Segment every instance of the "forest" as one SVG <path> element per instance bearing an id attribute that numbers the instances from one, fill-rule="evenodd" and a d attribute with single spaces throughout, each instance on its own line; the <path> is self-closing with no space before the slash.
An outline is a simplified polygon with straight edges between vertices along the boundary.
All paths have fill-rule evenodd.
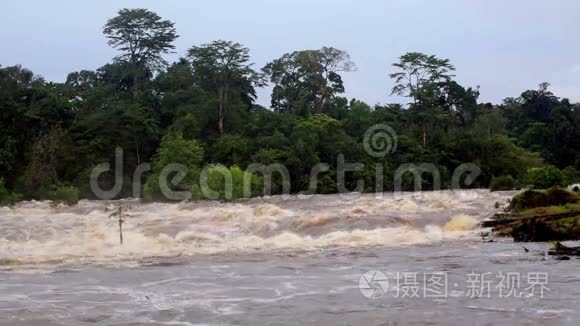
<path id="1" fill-rule="evenodd" d="M 88 182 L 94 166 L 104 163 L 115 164 L 115 148 L 123 149 L 122 169 L 126 180 L 117 198 L 134 196 L 131 177 L 138 165 L 150 161 L 152 169 L 142 175 L 142 188 L 137 191 L 144 200 L 164 200 L 159 191 L 158 178 L 162 168 L 171 162 L 187 165 L 188 174 L 175 188 L 192 189 L 196 198 L 202 197 L 196 189 L 201 168 L 211 163 L 216 169 L 230 169 L 236 183 L 248 165 L 280 163 L 288 169 L 292 182 L 290 191 L 297 194 L 309 188 L 311 167 L 325 162 L 331 167 L 318 178 L 318 193 L 336 193 L 338 188 L 336 175 L 337 157 L 342 153 L 346 162 L 361 162 L 368 168 L 346 175 L 345 188 L 354 189 L 358 180 L 364 180 L 365 192 L 376 190 L 375 165 L 380 164 L 384 169 L 383 190 L 393 190 L 393 173 L 401 164 L 429 162 L 436 165 L 441 173 L 444 187 L 448 187 L 454 169 L 462 163 L 475 163 L 482 173 L 469 187 L 499 190 L 514 189 L 531 185 L 542 187 L 580 182 L 580 105 L 552 93 L 547 82 L 495 104 L 478 102 L 479 88 L 461 85 L 454 79 L 455 68 L 450 60 L 434 55 L 415 52 L 403 54 L 391 67 L 380 67 L 395 86 L 384 93 L 407 97 L 409 104 L 369 105 L 361 99 L 346 99 L 343 76 L 356 69 L 356 64 L 347 52 L 330 46 L 287 53 L 262 67 L 254 67 L 249 49 L 237 42 L 220 40 L 205 44 L 192 45 L 176 62 L 165 62 L 164 57 L 175 50 L 173 43 L 178 36 L 173 23 L 146 9 L 124 9 L 105 23 L 103 30 L 110 46 L 118 51 L 118 56 L 99 69 L 71 72 L 63 83 L 51 82 L 21 66 L 0 66 L 0 202 L 7 204 L 23 199 L 56 200 L 73 203 L 80 199 L 95 199 Z M 368 155 L 362 145 L 365 131 L 378 123 L 393 127 L 398 137 L 397 151 L 379 158 Z M 272 87 L 270 108 L 256 104 L 256 88 Z M 104 189 L 114 187 L 114 174 L 105 174 L 98 180 Z M 422 181 L 425 191 L 433 187 L 429 177 Z M 275 179 L 273 193 L 282 192 L 282 185 Z M 219 189 L 219 177 L 212 180 Z"/>

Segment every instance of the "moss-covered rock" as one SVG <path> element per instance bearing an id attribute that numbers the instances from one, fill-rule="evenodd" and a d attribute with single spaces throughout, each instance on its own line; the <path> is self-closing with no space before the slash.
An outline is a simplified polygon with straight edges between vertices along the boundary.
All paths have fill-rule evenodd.
<path id="1" fill-rule="evenodd" d="M 512 200 L 509 207 L 510 211 L 517 212 L 532 208 L 542 207 L 563 205 L 571 203 L 576 203 L 580 202 L 579 195 L 560 188 L 552 188 L 547 190 L 527 190 L 515 196 Z"/>
<path id="2" fill-rule="evenodd" d="M 551 241 L 580 240 L 580 195 L 559 188 L 553 188 L 546 190 L 528 190 L 514 196 L 506 213 L 498 214 L 495 219 L 481 223 L 485 227 L 492 227 L 496 235 L 504 236 L 512 236 L 516 242 L 538 242 Z"/>
<path id="3" fill-rule="evenodd" d="M 580 216 L 576 216 L 574 217 L 564 218 L 550 221 L 549 219 L 543 218 L 531 218 L 523 219 L 512 225 L 511 234 L 515 242 L 537 242 L 558 241 L 575 240 L 580 239 Z"/>
<path id="4" fill-rule="evenodd" d="M 549 255 L 553 255 L 560 256 L 564 255 L 571 256 L 580 256 L 580 247 L 569 247 L 564 245 L 558 241 L 554 245 L 548 252 Z"/>

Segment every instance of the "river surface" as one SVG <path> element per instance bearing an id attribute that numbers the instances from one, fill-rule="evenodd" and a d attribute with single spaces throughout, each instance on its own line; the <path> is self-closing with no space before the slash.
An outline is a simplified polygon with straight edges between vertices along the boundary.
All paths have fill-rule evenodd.
<path id="1" fill-rule="evenodd" d="M 409 325 L 580 325 L 580 265 L 578 260 L 559 261 L 545 255 L 549 244 L 516 244 L 507 238 L 489 242 L 486 231 L 477 228 L 478 221 L 491 217 L 514 193 L 493 193 L 481 190 L 374 195 L 326 195 L 259 198 L 233 203 L 206 202 L 171 204 L 142 204 L 135 200 L 112 201 L 82 201 L 74 207 L 54 206 L 47 202 L 22 202 L 11 208 L 0 208 L 0 325 Z M 123 229 L 124 243 L 120 246 L 117 220 L 110 216 L 120 206 L 126 207 L 128 214 Z"/>

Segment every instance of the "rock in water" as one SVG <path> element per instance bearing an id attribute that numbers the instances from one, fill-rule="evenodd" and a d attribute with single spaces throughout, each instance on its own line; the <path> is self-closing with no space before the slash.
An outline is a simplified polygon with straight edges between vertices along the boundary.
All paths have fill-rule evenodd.
<path id="1" fill-rule="evenodd" d="M 556 242 L 553 247 L 553 248 L 548 251 L 548 255 L 563 256 L 560 260 L 568 260 L 571 258 L 566 256 L 580 256 L 580 247 L 570 247 L 566 246 L 559 242 Z M 567 257 L 569 259 L 563 258 L 563 257 Z"/>

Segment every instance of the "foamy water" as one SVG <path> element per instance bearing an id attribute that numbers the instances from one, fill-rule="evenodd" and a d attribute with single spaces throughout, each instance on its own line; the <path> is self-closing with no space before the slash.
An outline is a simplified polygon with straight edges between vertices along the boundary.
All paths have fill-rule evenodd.
<path id="1" fill-rule="evenodd" d="M 474 229 L 479 221 L 490 216 L 497 210 L 494 206 L 496 202 L 505 203 L 510 195 L 506 193 L 491 193 L 485 190 L 451 191 L 393 194 L 385 194 L 381 199 L 372 194 L 353 196 L 326 195 L 259 198 L 232 203 L 207 202 L 168 204 L 142 204 L 135 200 L 111 201 L 81 201 L 76 207 L 53 206 L 48 202 L 24 202 L 10 208 L 0 208 L 0 270 L 50 268 L 71 268 L 90 265 L 107 266 L 137 266 L 145 261 L 167 258 L 214 254 L 232 254 L 265 253 L 276 251 L 311 251 L 337 247 L 349 247 L 378 246 L 393 247 L 435 243 L 475 237 L 477 233 Z M 108 216 L 120 206 L 127 206 L 129 215 L 123 228 L 124 244 L 120 246 L 117 220 Z"/>
<path id="2" fill-rule="evenodd" d="M 83 202 L 74 207 L 51 207 L 50 203 L 36 202 L 21 203 L 12 208 L 0 208 L 0 326 L 77 325 L 374 325 L 579 325 L 580 289 L 579 260 L 559 261 L 544 255 L 550 244 L 525 244 L 526 250 L 509 239 L 498 239 L 494 242 L 481 241 L 477 224 L 497 211 L 496 202 L 505 203 L 512 194 L 476 191 L 407 193 L 400 195 L 386 194 L 382 199 L 369 194 L 356 198 L 333 195 L 259 198 L 235 203 L 206 202 L 173 204 L 141 204 L 137 201 Z M 529 295 L 502 297 L 495 278 L 488 296 L 469 297 L 467 275 L 478 272 L 490 276 L 509 273 L 522 274 L 522 290 L 526 285 L 526 273 L 549 273 L 548 289 L 543 297 Z M 417 273 L 444 272 L 448 276 L 446 297 L 440 298 L 398 296 L 403 287 L 394 277 L 401 272 Z M 374 269 L 389 275 L 388 292 L 381 299 L 371 300 L 359 290 L 361 276 Z M 119 245 L 117 222 L 108 216 L 121 205 L 126 206 L 130 214 L 125 225 L 123 246 Z"/>

